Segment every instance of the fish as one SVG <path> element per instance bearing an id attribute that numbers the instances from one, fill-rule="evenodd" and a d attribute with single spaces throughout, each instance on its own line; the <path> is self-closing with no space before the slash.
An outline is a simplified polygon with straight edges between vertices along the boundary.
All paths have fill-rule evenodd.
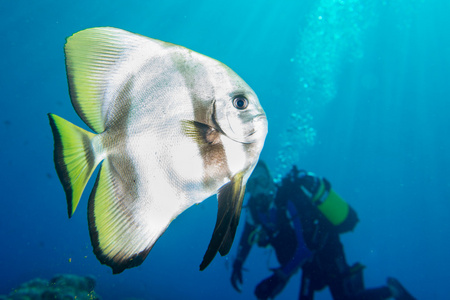
<path id="1" fill-rule="evenodd" d="M 181 46 L 111 27 L 94 27 L 77 32 L 67 38 L 64 46 L 66 71 L 71 102 L 77 114 L 89 129 L 84 129 L 52 113 L 48 114 L 54 141 L 54 158 L 55 168 L 66 195 L 69 219 L 73 216 L 89 179 L 98 168 L 98 174 L 88 200 L 88 225 L 93 251 L 100 262 L 112 268 L 113 275 L 141 265 L 156 242 L 176 217 L 193 205 L 200 203 L 211 196 L 217 195 L 218 204 L 216 224 L 199 269 L 204 270 L 219 252 L 223 257 L 230 251 L 239 221 L 247 181 L 259 159 L 268 130 L 267 118 L 257 96 L 247 83 L 226 65 L 214 59 Z"/>

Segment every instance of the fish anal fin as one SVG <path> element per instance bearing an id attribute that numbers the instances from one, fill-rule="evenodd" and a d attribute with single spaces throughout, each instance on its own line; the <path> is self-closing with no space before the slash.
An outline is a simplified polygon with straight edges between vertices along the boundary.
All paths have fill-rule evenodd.
<path id="1" fill-rule="evenodd" d="M 137 196 L 133 187 L 123 180 L 110 160 L 106 158 L 101 167 L 93 190 L 90 196 L 88 210 L 89 230 L 94 253 L 101 263 L 110 266 L 115 274 L 122 273 L 125 269 L 139 266 L 144 261 L 156 241 L 165 231 L 173 218 L 169 217 L 158 217 L 154 209 L 147 209 L 142 203 L 142 199 Z"/>
<path id="2" fill-rule="evenodd" d="M 219 190 L 218 197 L 218 210 L 215 228 L 210 242 L 200 267 L 201 271 L 205 269 L 210 263 L 219 250 L 222 256 L 227 254 L 229 251 L 233 242 L 239 220 L 245 190 L 245 186 L 243 184 L 243 173 L 239 173 L 234 176 L 230 182 L 225 185 Z"/>

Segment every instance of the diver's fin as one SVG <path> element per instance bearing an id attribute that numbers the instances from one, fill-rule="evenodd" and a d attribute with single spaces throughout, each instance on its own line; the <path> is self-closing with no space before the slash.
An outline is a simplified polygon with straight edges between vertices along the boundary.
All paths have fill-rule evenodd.
<path id="1" fill-rule="evenodd" d="M 124 171 L 123 166 L 127 164 L 126 157 L 105 158 L 102 164 L 93 190 L 89 199 L 88 211 L 89 231 L 94 252 L 100 262 L 111 267 L 114 274 L 120 273 L 126 269 L 138 266 L 144 261 L 156 241 L 165 231 L 171 222 L 179 213 L 179 208 L 170 206 L 161 208 L 165 195 L 161 195 L 160 201 L 139 196 L 139 191 L 134 185 L 133 178 L 127 181 L 127 177 L 123 175 Z"/>
<path id="2" fill-rule="evenodd" d="M 66 193 L 69 219 L 72 216 L 76 209 L 84 189 L 93 172 L 98 164 L 95 158 L 95 154 L 92 148 L 92 138 L 96 135 L 85 130 L 54 114 L 48 114 L 54 138 L 54 161 L 57 173 Z"/>
<path id="3" fill-rule="evenodd" d="M 234 176 L 230 182 L 225 185 L 219 190 L 218 197 L 218 210 L 215 228 L 210 242 L 200 267 L 201 271 L 205 269 L 210 263 L 219 250 L 222 256 L 227 254 L 229 251 L 233 242 L 239 220 L 243 200 L 245 191 L 245 187 L 243 184 L 243 173 L 239 173 Z"/>
<path id="4" fill-rule="evenodd" d="M 387 278 L 387 283 L 390 290 L 392 294 L 392 297 L 396 299 L 397 300 L 416 300 L 401 284 L 397 279 L 390 277 Z"/>

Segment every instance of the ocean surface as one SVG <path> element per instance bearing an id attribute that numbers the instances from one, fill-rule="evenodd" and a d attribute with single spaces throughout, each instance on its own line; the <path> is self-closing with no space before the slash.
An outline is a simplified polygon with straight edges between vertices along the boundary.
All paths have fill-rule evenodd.
<path id="1" fill-rule="evenodd" d="M 37 277 L 49 279 L 57 274 L 93 275 L 97 281 L 96 291 L 104 299 L 254 299 L 253 291 L 256 284 L 271 274 L 269 268 L 278 266 L 270 249 L 253 249 L 245 266 L 243 293 L 237 293 L 230 284 L 231 268 L 246 212 L 244 211 L 234 244 L 228 256 L 215 258 L 211 265 L 201 273 L 198 269 L 214 228 L 217 209 L 217 199 L 210 198 L 179 216 L 160 239 L 141 266 L 113 276 L 110 268 L 99 263 L 92 252 L 87 223 L 87 198 L 93 184 L 91 180 L 73 217 L 68 219 L 64 192 L 53 166 L 53 138 L 46 113 L 52 112 L 86 128 L 71 106 L 66 79 L 63 48 L 66 38 L 79 30 L 99 26 L 112 26 L 184 46 L 222 61 L 238 73 L 257 93 L 269 119 L 269 133 L 261 156 L 279 179 L 293 164 L 328 178 L 336 191 L 357 211 L 360 221 L 355 230 L 342 236 L 348 263 L 360 262 L 366 266 L 364 273 L 366 288 L 385 285 L 387 276 L 394 276 L 418 299 L 448 299 L 450 232 L 448 221 L 450 213 L 450 25 L 448 0 L 353 0 L 261 1 L 239 0 L 217 1 L 134 1 L 1 0 L 0 5 L 0 246 L 0 295 L 7 294 L 21 283 Z M 297 299 L 300 279 L 298 272 L 277 299 Z M 326 288 L 315 299 L 332 299 Z"/>

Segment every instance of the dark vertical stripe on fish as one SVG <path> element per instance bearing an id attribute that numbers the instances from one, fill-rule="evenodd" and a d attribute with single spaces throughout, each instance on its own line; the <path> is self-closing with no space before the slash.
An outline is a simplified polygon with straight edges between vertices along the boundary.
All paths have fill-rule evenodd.
<path id="1" fill-rule="evenodd" d="M 220 140 L 220 132 L 216 131 L 219 127 L 214 123 L 214 104 L 217 99 L 213 98 L 209 101 L 204 101 L 198 90 L 204 87 L 210 87 L 211 89 L 208 94 L 212 95 L 212 98 L 216 94 L 214 90 L 214 85 L 206 78 L 209 78 L 206 68 L 198 65 L 192 66 L 187 63 L 186 58 L 179 53 L 175 53 L 171 56 L 175 66 L 184 79 L 184 81 L 190 93 L 191 104 L 193 108 L 194 116 L 194 121 L 211 126 L 214 132 L 211 131 L 207 134 L 214 134 L 216 143 L 207 143 L 202 145 L 198 144 L 200 154 L 203 160 L 204 177 L 203 182 L 204 186 L 208 187 L 211 183 L 215 182 L 215 178 L 222 176 L 231 177 L 231 172 L 229 168 L 225 150 Z M 194 79 L 198 77 L 205 79 L 200 83 Z M 212 138 L 206 134 L 204 138 L 206 141 Z M 199 74 L 203 74 L 200 76 L 192 76 L 192 73 Z M 213 128 L 212 125 L 216 125 L 217 127 Z"/>

